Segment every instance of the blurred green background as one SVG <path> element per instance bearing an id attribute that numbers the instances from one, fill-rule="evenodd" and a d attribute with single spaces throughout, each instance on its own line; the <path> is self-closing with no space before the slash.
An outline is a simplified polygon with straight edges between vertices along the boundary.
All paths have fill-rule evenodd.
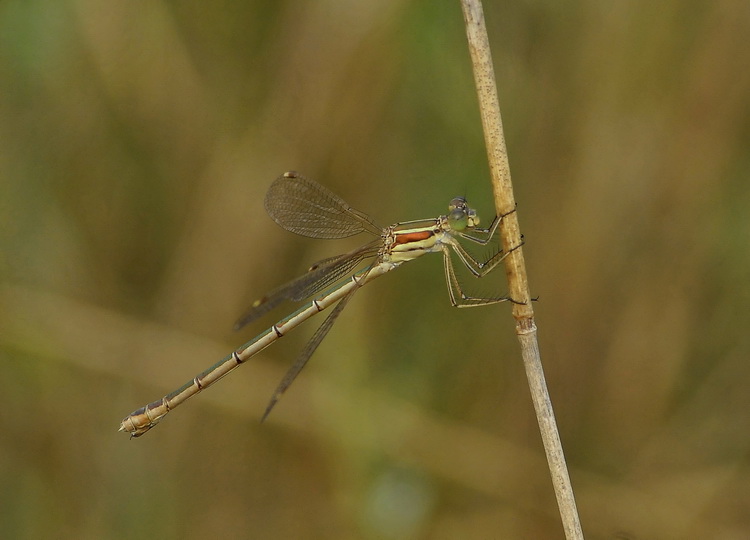
<path id="1" fill-rule="evenodd" d="M 273 178 L 290 168 L 316 179 L 383 224 L 438 215 L 455 195 L 465 195 L 488 221 L 495 212 L 459 2 L 286 1 L 268 2 L 1 0 L 0 5 L 0 497 L 0 538 L 172 538 L 429 539 L 561 538 L 562 531 L 507 304 L 465 311 L 450 308 L 439 256 L 422 258 L 362 290 L 266 423 L 258 423 L 271 392 L 322 318 L 305 326 L 181 408 L 141 439 L 130 440 L 116 429 L 124 415 L 180 385 L 271 324 L 280 311 L 236 334 L 231 325 L 257 296 L 304 271 L 309 263 L 356 246 L 363 238 L 327 242 L 303 239 L 279 229 L 264 213 L 262 197 Z M 587 539 L 747 538 L 750 530 L 750 39 L 750 10 L 746 0 L 641 2 L 488 2 L 485 6 L 517 199 L 546 373 Z M 502 271 L 495 281 L 467 282 L 481 292 L 504 291 Z"/>

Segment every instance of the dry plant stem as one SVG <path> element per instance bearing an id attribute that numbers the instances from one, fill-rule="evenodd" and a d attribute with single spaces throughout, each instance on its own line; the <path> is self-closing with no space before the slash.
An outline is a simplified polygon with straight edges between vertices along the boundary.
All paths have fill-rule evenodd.
<path id="1" fill-rule="evenodd" d="M 524 363 L 565 533 L 567 539 L 582 539 L 583 535 L 567 468 L 545 380 L 539 352 L 536 330 L 522 249 L 515 249 L 505 260 L 506 273 L 509 281 L 509 294 L 516 302 L 513 306 L 513 315 L 516 320 L 516 330 L 521 347 Z M 489 43 L 480 0 L 461 0 L 472 62 L 489 162 L 497 213 L 503 215 L 515 208 L 507 151 L 505 144 Z M 509 250 L 521 242 L 517 213 L 511 213 L 501 222 L 500 235 L 504 250 Z"/>

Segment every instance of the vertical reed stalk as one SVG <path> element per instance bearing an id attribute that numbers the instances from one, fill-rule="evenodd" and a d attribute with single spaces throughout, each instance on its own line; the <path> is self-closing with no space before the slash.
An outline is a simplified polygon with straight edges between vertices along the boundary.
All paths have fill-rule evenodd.
<path id="1" fill-rule="evenodd" d="M 521 347 L 522 355 L 564 530 L 567 539 L 582 539 L 583 535 L 556 422 L 542 367 L 532 306 L 522 248 L 513 251 L 504 261 L 509 284 L 509 294 L 516 302 L 513 306 L 513 315 L 516 320 L 516 330 Z M 508 157 L 503 132 L 495 79 L 488 37 L 485 25 L 481 0 L 461 0 L 487 150 L 497 214 L 502 216 L 515 208 Z M 518 212 L 505 216 L 500 226 L 500 233 L 503 249 L 507 251 L 521 243 L 521 237 L 518 220 Z"/>

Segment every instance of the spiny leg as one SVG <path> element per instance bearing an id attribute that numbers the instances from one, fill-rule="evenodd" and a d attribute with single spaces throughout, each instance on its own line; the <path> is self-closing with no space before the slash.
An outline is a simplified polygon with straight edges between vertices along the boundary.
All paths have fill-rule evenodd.
<path id="1" fill-rule="evenodd" d="M 451 305 L 455 307 L 470 307 L 498 303 L 510 300 L 507 296 L 491 298 L 485 298 L 468 296 L 464 293 L 456 276 L 451 258 L 449 249 L 446 246 L 443 250 L 445 272 Z"/>
<path id="2" fill-rule="evenodd" d="M 523 245 L 523 242 L 506 253 L 498 252 L 485 263 L 480 263 L 471 257 L 462 247 L 458 242 L 453 243 L 449 243 L 443 246 L 444 265 L 446 278 L 451 304 L 455 307 L 468 307 L 498 303 L 506 301 L 510 301 L 514 303 L 519 303 L 507 296 L 488 298 L 469 296 L 465 294 L 456 275 L 450 254 L 449 245 L 457 253 L 462 261 L 472 272 L 477 277 L 481 277 L 494 268 L 511 253 Z M 487 266 L 480 268 L 480 272 L 475 272 L 469 263 L 469 260 L 476 264 L 483 264 Z"/>
<path id="3" fill-rule="evenodd" d="M 477 237 L 464 232 L 459 233 L 462 237 L 481 245 L 487 245 L 493 237 L 501 221 L 507 216 L 515 212 L 516 208 L 499 216 L 495 216 L 489 228 L 480 228 L 476 227 L 472 229 L 472 232 L 483 235 L 483 237 Z"/>
<path id="4" fill-rule="evenodd" d="M 443 243 L 451 248 L 458 256 L 461 261 L 475 277 L 482 277 L 491 271 L 511 253 L 523 245 L 523 241 L 506 253 L 501 250 L 494 254 L 487 261 L 480 261 L 473 257 L 459 242 L 449 237 L 443 240 Z"/>

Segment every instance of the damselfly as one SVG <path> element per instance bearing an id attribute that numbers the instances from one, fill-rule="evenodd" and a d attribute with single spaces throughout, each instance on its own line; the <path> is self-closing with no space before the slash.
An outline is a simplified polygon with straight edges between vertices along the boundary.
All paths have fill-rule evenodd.
<path id="1" fill-rule="evenodd" d="M 148 431 L 170 411 L 192 396 L 209 386 L 309 318 L 336 303 L 335 307 L 314 334 L 298 358 L 277 387 L 263 415 L 264 420 L 282 395 L 295 379 L 331 328 L 337 318 L 357 290 L 374 279 L 409 261 L 428 253 L 442 252 L 446 278 L 451 304 L 457 307 L 486 305 L 511 300 L 506 296 L 484 298 L 468 296 L 462 290 L 454 271 L 451 251 L 476 278 L 485 275 L 498 265 L 509 253 L 498 249 L 485 261 L 476 260 L 458 241 L 459 237 L 483 245 L 490 243 L 503 216 L 496 217 L 487 229 L 478 228 L 479 218 L 464 198 L 456 197 L 449 203 L 448 214 L 432 219 L 403 222 L 384 228 L 378 227 L 369 216 L 356 210 L 323 186 L 294 172 L 287 172 L 273 182 L 265 198 L 265 208 L 273 220 L 284 229 L 306 237 L 325 239 L 345 238 L 366 231 L 378 238 L 348 253 L 324 259 L 316 263 L 302 276 L 272 291 L 254 303 L 246 314 L 237 321 L 235 329 L 240 328 L 263 315 L 287 300 L 298 301 L 314 296 L 310 303 L 277 323 L 172 393 L 131 413 L 121 423 L 120 430 L 137 437 Z M 367 259 L 375 259 L 360 271 L 354 269 Z M 332 286 L 348 274 L 348 279 Z"/>

